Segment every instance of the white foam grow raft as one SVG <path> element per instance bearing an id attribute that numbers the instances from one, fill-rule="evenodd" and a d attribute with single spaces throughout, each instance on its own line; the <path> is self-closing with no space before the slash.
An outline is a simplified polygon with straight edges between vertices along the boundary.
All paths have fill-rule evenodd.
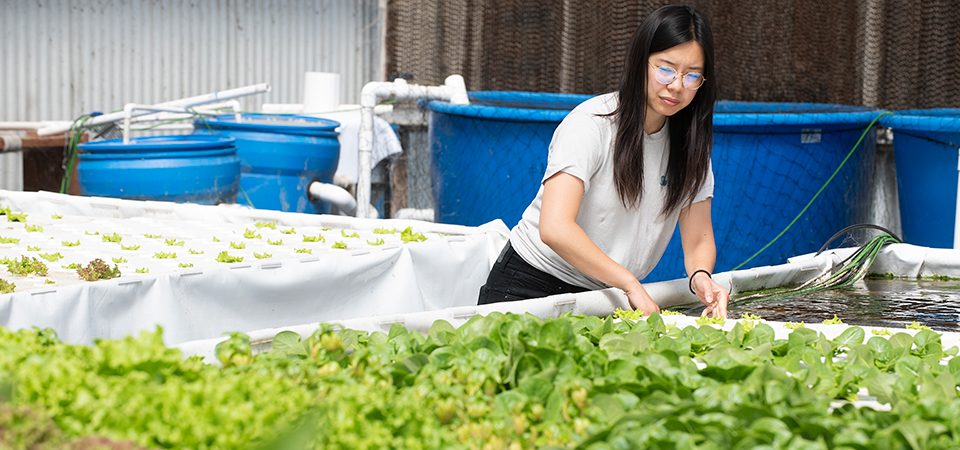
<path id="1" fill-rule="evenodd" d="M 0 278 L 17 285 L 14 293 L 0 294 L 0 326 L 11 328 L 50 327 L 67 343 L 89 343 L 98 338 L 116 339 L 163 327 L 166 345 L 219 337 L 225 332 L 257 329 L 382 314 L 400 314 L 473 304 L 495 258 L 506 241 L 509 231 L 500 221 L 476 228 L 406 220 L 380 220 L 247 209 L 227 206 L 207 206 L 0 190 L 0 204 L 14 213 L 27 213 L 26 222 L 11 222 L 0 215 L 0 236 L 9 242 L 0 245 L 0 259 L 38 258 L 49 268 L 46 276 L 10 274 L 6 265 L 0 265 Z M 70 264 L 85 266 L 97 257 L 120 270 L 121 277 L 91 282 L 82 280 Z M 426 240 L 404 242 L 400 233 L 408 227 Z"/>

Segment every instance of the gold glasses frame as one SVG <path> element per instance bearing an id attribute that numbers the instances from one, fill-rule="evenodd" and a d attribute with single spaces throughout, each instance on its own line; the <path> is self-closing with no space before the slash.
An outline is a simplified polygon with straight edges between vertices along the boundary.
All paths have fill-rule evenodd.
<path id="1" fill-rule="evenodd" d="M 660 66 L 656 65 L 651 62 L 647 62 L 650 66 L 659 71 L 665 69 L 673 72 L 673 76 L 669 81 L 665 82 L 655 75 L 655 79 L 660 83 L 666 85 L 670 84 L 679 77 L 684 88 L 695 91 L 703 85 L 705 78 L 702 73 L 694 72 L 688 72 L 682 73 L 668 66 Z M 687 85 L 686 76 L 691 74 L 695 74 L 698 75 L 698 84 L 694 87 Z"/>

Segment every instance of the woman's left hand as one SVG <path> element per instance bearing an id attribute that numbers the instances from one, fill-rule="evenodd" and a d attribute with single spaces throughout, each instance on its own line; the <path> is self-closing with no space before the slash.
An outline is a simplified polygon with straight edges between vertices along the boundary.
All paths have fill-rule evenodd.
<path id="1" fill-rule="evenodd" d="M 715 281 L 705 273 L 702 272 L 695 275 L 691 283 L 698 299 L 706 306 L 703 313 L 703 317 L 711 313 L 714 317 L 720 317 L 727 318 L 727 308 L 729 300 L 729 291 Z"/>

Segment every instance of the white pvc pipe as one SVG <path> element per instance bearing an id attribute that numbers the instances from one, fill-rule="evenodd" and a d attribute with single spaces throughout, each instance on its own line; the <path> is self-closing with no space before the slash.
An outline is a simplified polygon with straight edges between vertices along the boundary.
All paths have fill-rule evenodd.
<path id="1" fill-rule="evenodd" d="M 141 105 L 129 103 L 124 106 L 123 114 L 124 114 L 122 130 L 123 138 L 123 144 L 129 144 L 130 136 L 132 130 L 131 123 L 136 111 L 160 112 L 160 114 L 156 114 L 149 118 L 153 121 L 162 121 L 192 117 L 196 114 L 214 116 L 222 115 L 220 111 L 209 109 L 187 109 L 190 107 L 175 107 L 160 105 Z M 240 122 L 239 106 L 239 102 L 235 100 L 231 100 L 225 103 L 235 111 L 234 115 L 237 122 Z M 161 113 L 170 113 L 174 116 L 166 115 Z M 140 120 L 137 122 L 144 122 L 149 120 Z"/>
<path id="2" fill-rule="evenodd" d="M 186 98 L 158 104 L 152 106 L 180 108 L 192 107 L 241 97 L 270 91 L 270 85 L 266 83 L 263 83 L 254 85 Z M 90 126 L 117 121 L 125 118 L 124 112 L 103 114 L 92 118 L 86 121 L 85 125 Z M 69 131 L 70 123 L 66 125 L 44 127 L 38 130 L 38 135 L 46 135 L 59 133 Z M 149 111 L 141 111 L 132 116 L 137 116 L 149 114 Z"/>
<path id="3" fill-rule="evenodd" d="M 392 82 L 369 82 L 362 88 L 360 101 L 361 111 L 361 121 L 358 146 L 358 159 L 357 208 L 356 217 L 369 217 L 371 181 L 371 154 L 373 146 L 373 122 L 374 108 L 379 100 L 392 98 L 398 100 L 428 99 L 449 101 L 454 104 L 470 104 L 462 75 L 452 75 L 446 78 L 443 86 L 429 86 L 410 85 L 401 77 Z"/>
<path id="4" fill-rule="evenodd" d="M 161 112 L 142 115 L 135 115 L 130 118 L 131 125 L 142 123 L 171 121 L 173 120 L 189 118 L 194 116 L 193 112 L 184 112 Z M 234 113 L 235 119 L 240 122 L 240 104 L 238 100 L 228 100 L 228 101 L 212 104 L 205 105 L 201 107 L 192 108 L 196 113 L 204 115 L 219 115 L 224 114 L 223 109 L 231 109 Z M 158 128 L 170 128 L 165 126 L 157 127 Z M 192 124 L 188 127 L 192 128 Z M 135 128 L 132 130 L 139 130 Z"/>
<path id="5" fill-rule="evenodd" d="M 70 126 L 71 122 L 65 121 L 8 121 L 6 122 L 0 122 L 0 130 L 37 130 L 45 127 L 56 126 Z"/>
<path id="6" fill-rule="evenodd" d="M 333 205 L 350 216 L 356 213 L 357 203 L 353 196 L 347 190 L 335 185 L 314 181 L 309 184 L 308 191 L 310 198 L 319 200 Z"/>

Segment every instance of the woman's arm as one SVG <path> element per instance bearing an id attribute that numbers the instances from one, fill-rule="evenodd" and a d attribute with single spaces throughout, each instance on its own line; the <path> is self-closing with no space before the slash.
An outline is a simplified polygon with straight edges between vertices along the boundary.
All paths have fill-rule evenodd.
<path id="1" fill-rule="evenodd" d="M 541 240 L 574 268 L 608 285 L 622 289 L 627 296 L 632 307 L 641 310 L 645 316 L 660 309 L 632 273 L 607 256 L 586 234 L 575 221 L 578 214 L 584 191 L 583 181 L 572 175 L 563 172 L 559 172 L 543 182 L 544 190 L 541 205 L 539 226 Z"/>
<path id="2" fill-rule="evenodd" d="M 679 218 L 679 222 L 686 272 L 695 276 L 690 283 L 698 298 L 706 307 L 704 314 L 712 313 L 713 315 L 726 318 L 729 299 L 729 292 L 702 272 L 694 274 L 697 270 L 704 269 L 712 274 L 716 259 L 716 249 L 712 225 L 711 212 L 711 198 L 704 201 L 692 204 L 682 209 Z"/>

